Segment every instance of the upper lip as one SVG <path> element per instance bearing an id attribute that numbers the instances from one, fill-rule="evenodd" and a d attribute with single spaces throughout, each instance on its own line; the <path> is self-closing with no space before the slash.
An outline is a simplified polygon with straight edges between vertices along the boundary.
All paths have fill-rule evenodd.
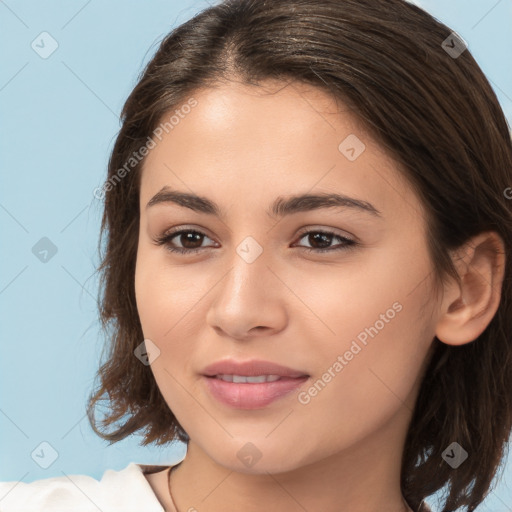
<path id="1" fill-rule="evenodd" d="M 267 375 L 276 375 L 284 377 L 296 378 L 310 375 L 302 371 L 289 368 L 272 362 L 260 360 L 238 361 L 230 359 L 225 359 L 209 365 L 202 370 L 202 374 L 206 376 L 214 376 L 223 374 L 228 375 L 250 376 Z"/>

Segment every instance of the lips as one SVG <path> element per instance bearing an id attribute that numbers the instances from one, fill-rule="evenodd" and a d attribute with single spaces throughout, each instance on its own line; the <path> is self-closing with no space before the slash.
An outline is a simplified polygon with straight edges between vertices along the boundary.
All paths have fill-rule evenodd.
<path id="1" fill-rule="evenodd" d="M 295 378 L 308 377 L 307 372 L 286 367 L 272 362 L 260 360 L 254 360 L 239 362 L 229 359 L 214 362 L 202 370 L 201 374 L 208 377 L 225 376 L 243 376 L 247 377 L 266 376 L 277 376 L 281 378 Z"/>
<path id="2" fill-rule="evenodd" d="M 267 361 L 256 360 L 241 362 L 230 360 L 223 360 L 212 364 L 203 369 L 202 373 L 203 377 L 202 381 L 210 395 L 222 404 L 239 409 L 260 409 L 268 406 L 272 403 L 289 395 L 308 380 L 309 376 L 306 372 L 290 368 Z"/>

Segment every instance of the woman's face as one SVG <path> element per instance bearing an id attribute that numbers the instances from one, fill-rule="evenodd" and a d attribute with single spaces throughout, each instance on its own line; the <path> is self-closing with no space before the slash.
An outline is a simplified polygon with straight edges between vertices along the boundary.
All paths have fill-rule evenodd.
<path id="1" fill-rule="evenodd" d="M 141 179 L 140 200 L 140 228 L 135 281 L 137 305 L 145 339 L 149 341 L 151 369 L 166 402 L 190 437 L 208 456 L 222 466 L 245 472 L 287 471 L 349 449 L 359 443 L 382 450 L 395 449 L 395 443 L 403 439 L 415 400 L 423 364 L 435 333 L 435 299 L 431 290 L 432 268 L 427 251 L 424 211 L 412 189 L 401 179 L 395 165 L 369 137 L 346 108 L 338 111 L 332 98 L 320 90 L 304 85 L 266 82 L 265 88 L 233 84 L 195 92 L 154 140 L 156 144 L 147 157 Z M 206 366 L 225 359 L 240 362 L 263 360 L 293 369 L 306 378 L 282 378 L 274 384 L 229 383 L 204 375 Z M 344 201 L 291 200 L 301 195 L 324 196 L 331 194 L 349 198 Z M 199 196 L 204 202 L 184 198 L 180 204 L 161 194 L 163 190 Z M 187 232 L 168 239 L 166 246 L 154 242 L 171 230 Z M 170 252 L 169 247 L 188 249 L 189 253 Z M 259 374 L 273 374 L 260 368 Z"/>

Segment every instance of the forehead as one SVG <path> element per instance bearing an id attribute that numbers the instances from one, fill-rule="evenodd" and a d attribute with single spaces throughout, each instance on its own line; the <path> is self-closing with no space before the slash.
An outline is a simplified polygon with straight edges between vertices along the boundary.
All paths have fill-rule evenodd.
<path id="1" fill-rule="evenodd" d="M 182 104 L 195 105 L 189 108 L 176 107 L 163 118 L 164 123 L 174 115 L 173 120 L 167 127 L 145 159 L 141 181 L 141 210 L 155 193 L 167 185 L 183 190 L 210 197 L 220 204 L 227 198 L 243 198 L 247 207 L 251 201 L 263 200 L 268 203 L 275 196 L 310 190 L 329 192 L 341 192 L 357 196 L 373 197 L 380 209 L 397 205 L 397 200 L 412 192 L 398 173 L 395 163 L 369 135 L 356 116 L 341 102 L 322 90 L 306 84 L 273 81 L 257 86 L 229 83 L 191 93 Z"/>
<path id="2" fill-rule="evenodd" d="M 163 136 L 176 151 L 183 141 L 209 144 L 196 149 L 202 151 L 217 149 L 216 153 L 234 151 L 240 156 L 242 152 L 246 155 L 257 154 L 261 155 L 271 149 L 273 155 L 286 154 L 288 158 L 292 156 L 289 151 L 290 145 L 299 147 L 304 138 L 314 141 L 325 136 L 326 131 L 332 132 L 331 137 L 339 138 L 346 132 L 357 133 L 363 138 L 368 138 L 358 120 L 346 106 L 319 88 L 298 82 L 288 83 L 276 81 L 266 81 L 257 86 L 230 82 L 210 88 L 196 90 L 177 107 L 164 116 L 160 125 L 165 128 L 165 121 L 174 118 L 172 126 L 168 126 Z M 193 108 L 186 107 L 186 113 L 180 113 L 191 100 L 196 104 Z M 147 160 L 152 160 L 160 151 L 153 151 Z M 165 137 L 172 133 L 174 137 Z M 243 146 L 238 145 L 243 140 Z"/>

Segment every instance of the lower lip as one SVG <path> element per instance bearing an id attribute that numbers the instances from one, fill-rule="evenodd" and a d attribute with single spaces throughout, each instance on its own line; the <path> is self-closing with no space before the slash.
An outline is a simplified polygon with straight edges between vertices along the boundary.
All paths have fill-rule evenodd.
<path id="1" fill-rule="evenodd" d="M 299 378 L 283 378 L 277 381 L 261 383 L 237 383 L 227 382 L 214 377 L 203 376 L 207 387 L 212 395 L 219 401 L 230 406 L 241 409 L 255 409 L 262 408 L 281 398 L 290 393 L 302 385 L 310 377 L 306 376 Z"/>

